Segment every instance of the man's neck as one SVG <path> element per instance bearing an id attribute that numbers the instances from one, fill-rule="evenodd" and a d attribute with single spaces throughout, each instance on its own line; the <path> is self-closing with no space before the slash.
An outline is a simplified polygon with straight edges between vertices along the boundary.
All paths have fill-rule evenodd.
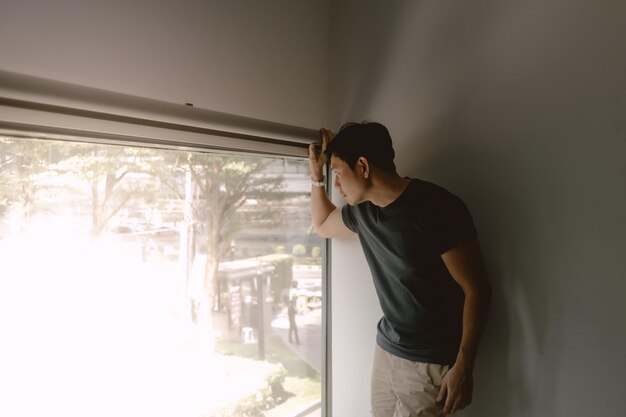
<path id="1" fill-rule="evenodd" d="M 371 187 L 368 191 L 368 200 L 373 204 L 379 207 L 385 207 L 392 203 L 400 197 L 410 182 L 410 180 L 402 177 L 394 172 L 393 174 L 377 171 L 374 176 L 373 174 Z"/>

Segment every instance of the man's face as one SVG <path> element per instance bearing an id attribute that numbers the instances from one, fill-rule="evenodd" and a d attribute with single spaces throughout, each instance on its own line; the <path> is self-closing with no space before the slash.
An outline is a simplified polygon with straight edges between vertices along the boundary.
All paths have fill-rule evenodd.
<path id="1" fill-rule="evenodd" d="M 358 163 L 354 170 L 344 161 L 333 154 L 330 161 L 330 167 L 335 176 L 334 186 L 338 189 L 346 201 L 351 205 L 355 205 L 364 201 L 363 196 L 366 184 L 362 174 L 358 169 Z"/>

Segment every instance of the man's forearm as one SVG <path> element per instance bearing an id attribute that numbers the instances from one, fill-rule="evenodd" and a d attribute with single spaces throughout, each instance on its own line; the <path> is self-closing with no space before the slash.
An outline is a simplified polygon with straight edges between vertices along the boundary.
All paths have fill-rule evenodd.
<path id="1" fill-rule="evenodd" d="M 311 195 L 311 205 L 312 221 L 316 231 L 322 223 L 326 220 L 332 211 L 336 209 L 336 207 L 328 198 L 325 187 L 320 187 L 313 185 Z"/>
<path id="2" fill-rule="evenodd" d="M 469 371 L 473 370 L 476 357 L 481 337 L 485 327 L 489 311 L 491 296 L 491 291 L 489 283 L 486 280 L 481 287 L 465 294 L 465 299 L 463 313 L 463 333 L 460 347 L 456 363 L 463 367 Z"/>

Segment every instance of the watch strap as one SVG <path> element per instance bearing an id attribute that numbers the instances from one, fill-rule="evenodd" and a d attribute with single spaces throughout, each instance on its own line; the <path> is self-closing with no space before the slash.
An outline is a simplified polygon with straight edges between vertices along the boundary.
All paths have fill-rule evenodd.
<path id="1" fill-rule="evenodd" d="M 312 179 L 311 180 L 312 185 L 320 187 L 322 187 L 326 185 L 326 180 L 325 176 L 322 176 L 322 180 L 320 181 L 316 181 Z"/>

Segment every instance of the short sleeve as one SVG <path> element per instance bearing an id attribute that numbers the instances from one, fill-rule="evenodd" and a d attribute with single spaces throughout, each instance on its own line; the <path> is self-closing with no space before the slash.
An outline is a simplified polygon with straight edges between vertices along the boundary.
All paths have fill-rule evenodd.
<path id="1" fill-rule="evenodd" d="M 463 201 L 453 194 L 447 193 L 434 200 L 432 205 L 430 215 L 423 226 L 423 229 L 431 240 L 436 251 L 441 255 L 456 246 L 477 236 L 477 232 L 470 213 Z"/>
<path id="2" fill-rule="evenodd" d="M 341 208 L 342 218 L 344 223 L 352 232 L 358 233 L 358 227 L 357 222 L 355 218 L 354 212 L 354 208 L 348 204 L 346 204 Z"/>

